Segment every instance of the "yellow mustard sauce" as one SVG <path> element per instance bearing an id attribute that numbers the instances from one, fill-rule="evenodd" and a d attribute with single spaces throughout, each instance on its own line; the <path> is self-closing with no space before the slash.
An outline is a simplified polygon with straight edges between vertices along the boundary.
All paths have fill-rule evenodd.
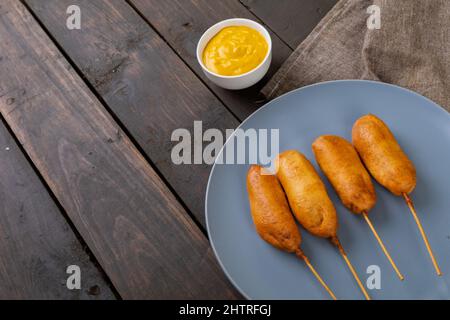
<path id="1" fill-rule="evenodd" d="M 268 44 L 264 37 L 255 29 L 245 26 L 231 26 L 224 28 L 213 37 L 206 46 L 203 52 L 203 62 L 207 69 L 220 75 L 229 76 L 241 75 L 254 69 L 263 61 L 267 54 L 268 50 Z"/>

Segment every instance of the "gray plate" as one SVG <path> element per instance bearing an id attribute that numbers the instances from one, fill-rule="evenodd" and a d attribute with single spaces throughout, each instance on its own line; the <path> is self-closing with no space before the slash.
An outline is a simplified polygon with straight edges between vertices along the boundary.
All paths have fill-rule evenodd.
<path id="1" fill-rule="evenodd" d="M 349 80 L 322 83 L 295 90 L 272 101 L 256 112 L 241 124 L 240 128 L 280 128 L 280 150 L 297 149 L 306 155 L 318 170 L 310 145 L 316 137 L 323 134 L 336 134 L 350 140 L 352 125 L 357 118 L 368 113 L 373 113 L 385 121 L 416 166 L 418 178 L 417 188 L 412 194 L 419 215 L 443 273 L 440 278 L 436 275 L 414 220 L 402 198 L 393 195 L 376 183 L 377 204 L 370 214 L 372 221 L 405 278 L 403 282 L 399 280 L 381 250 L 363 218 L 351 213 L 342 206 L 333 189 L 319 170 L 337 210 L 340 224 L 338 235 L 348 254 L 364 283 L 369 276 L 366 272 L 369 265 L 378 265 L 381 270 L 381 289 L 368 290 L 373 299 L 450 299 L 450 114 L 431 101 L 411 91 L 398 87 L 377 82 Z M 223 165 L 215 164 L 211 172 L 206 197 L 206 215 L 208 232 L 215 253 L 223 269 L 231 281 L 245 297 L 253 299 L 329 299 L 328 295 L 301 261 L 294 256 L 274 249 L 257 235 L 250 215 L 246 187 L 246 175 L 249 165 Z M 362 295 L 339 253 L 327 240 L 314 237 L 303 229 L 302 248 L 325 280 L 340 299 L 363 299 Z"/>

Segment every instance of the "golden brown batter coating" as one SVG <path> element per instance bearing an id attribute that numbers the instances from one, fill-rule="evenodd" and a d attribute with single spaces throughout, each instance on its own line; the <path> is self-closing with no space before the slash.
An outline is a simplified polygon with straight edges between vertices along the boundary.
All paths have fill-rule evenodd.
<path id="1" fill-rule="evenodd" d="M 325 186 L 314 168 L 306 157 L 297 151 L 293 150 L 289 150 L 280 154 L 277 160 L 277 175 L 286 193 L 291 208 L 297 219 L 302 225 L 306 229 L 313 234 L 322 237 L 335 237 L 337 230 L 337 218 L 334 206 L 327 193 Z"/>
<path id="2" fill-rule="evenodd" d="M 333 186 L 344 205 L 350 210 L 355 213 L 367 212 L 376 204 L 376 196 L 374 187 L 369 174 L 365 168 L 352 144 L 346 140 L 338 136 L 328 135 L 324 135 L 317 138 L 312 145 L 313 152 L 320 167 Z"/>
<path id="3" fill-rule="evenodd" d="M 358 152 L 367 168 L 374 178 L 383 186 L 396 195 L 400 195 L 403 193 L 409 193 L 415 188 L 416 182 L 416 171 L 413 164 L 402 150 L 391 131 L 382 120 L 373 115 L 369 114 L 358 119 L 353 126 L 352 135 L 353 144 Z"/>
<path id="4" fill-rule="evenodd" d="M 265 241 L 282 250 L 289 252 L 298 252 L 301 241 L 301 237 L 300 232 L 291 213 L 286 197 L 276 175 L 262 175 L 260 171 L 262 167 L 258 165 L 252 165 L 249 170 L 247 176 L 247 187 L 252 217 L 258 233 Z"/>

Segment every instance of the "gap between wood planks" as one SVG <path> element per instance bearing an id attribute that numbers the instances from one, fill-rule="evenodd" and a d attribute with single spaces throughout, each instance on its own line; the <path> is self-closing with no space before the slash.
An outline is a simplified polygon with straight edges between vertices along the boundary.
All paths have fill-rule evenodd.
<path id="1" fill-rule="evenodd" d="M 195 224 L 200 230 L 207 239 L 208 237 L 207 232 L 205 228 L 195 216 L 164 176 L 159 169 L 147 154 L 122 122 L 111 109 L 102 96 L 84 75 L 70 56 L 53 36 L 39 18 L 24 0 L 20 0 L 22 3 L 51 40 L 65 59 L 69 62 L 71 66 L 89 89 L 112 117 L 122 131 L 131 141 L 140 153 L 174 196 Z"/>
<path id="2" fill-rule="evenodd" d="M 295 47 L 291 46 L 288 42 L 287 43 L 282 35 L 283 34 L 279 34 L 271 27 L 272 26 L 261 18 L 263 17 L 258 16 L 250 7 L 243 2 L 243 0 L 236 0 L 258 20 L 261 21 L 264 26 L 269 30 L 278 36 L 281 41 L 288 47 L 293 51 L 295 50 Z M 131 0 L 127 0 L 125 1 L 129 1 Z"/>
<path id="3" fill-rule="evenodd" d="M 281 0 L 276 2 L 276 9 L 272 0 L 237 0 L 259 19 L 263 20 L 270 28 L 273 32 L 279 36 L 281 40 L 294 51 L 300 43 L 309 35 L 321 20 L 336 4 L 339 0 Z"/>

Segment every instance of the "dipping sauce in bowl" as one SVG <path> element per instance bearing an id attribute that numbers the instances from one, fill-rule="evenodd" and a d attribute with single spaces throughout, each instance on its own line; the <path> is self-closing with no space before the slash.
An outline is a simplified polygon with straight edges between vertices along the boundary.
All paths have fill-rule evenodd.
<path id="1" fill-rule="evenodd" d="M 212 38 L 206 46 L 203 52 L 203 63 L 209 70 L 220 75 L 229 76 L 234 76 L 246 73 L 258 67 L 266 57 L 268 50 L 268 43 L 260 32 L 248 26 L 230 26 L 222 29 Z"/>
<path id="2" fill-rule="evenodd" d="M 196 54 L 197 60 L 207 78 L 217 85 L 223 88 L 233 90 L 238 90 L 247 88 L 255 84 L 262 79 L 269 69 L 272 58 L 272 41 L 269 32 L 262 25 L 255 21 L 241 18 L 234 18 L 221 21 L 212 26 L 205 31 L 199 40 L 196 50 Z"/>

